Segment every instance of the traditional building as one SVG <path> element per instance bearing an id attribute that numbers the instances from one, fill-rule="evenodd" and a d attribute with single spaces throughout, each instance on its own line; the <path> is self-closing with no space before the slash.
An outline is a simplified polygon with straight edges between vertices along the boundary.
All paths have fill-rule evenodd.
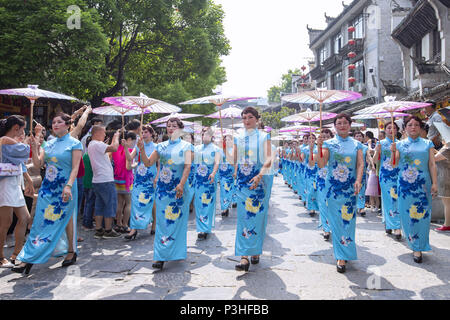
<path id="1" fill-rule="evenodd" d="M 392 86 L 401 85 L 403 81 L 402 56 L 398 46 L 391 36 L 391 20 L 393 11 L 397 7 L 412 7 L 413 3 L 409 0 L 385 1 L 355 0 L 344 6 L 343 10 L 335 19 L 325 15 L 327 26 L 324 30 L 313 29 L 307 26 L 310 39 L 310 48 L 314 54 L 315 64 L 310 73 L 310 77 L 315 87 L 342 90 L 350 90 L 360 92 L 364 97 L 356 101 L 325 106 L 326 110 L 334 112 L 346 111 L 353 112 L 370 105 L 381 102 L 383 97 Z M 403 17 L 409 12 L 405 11 Z"/>
<path id="2" fill-rule="evenodd" d="M 422 100 L 433 99 L 442 107 L 449 105 L 450 91 L 450 0 L 420 0 L 415 2 L 414 7 L 409 10 L 406 16 L 402 20 L 397 22 L 393 20 L 393 27 L 392 37 L 398 44 L 401 51 L 403 83 L 400 85 L 407 90 L 401 93 L 394 90 L 394 94 L 398 94 L 405 100 L 412 100 L 417 101 Z"/>

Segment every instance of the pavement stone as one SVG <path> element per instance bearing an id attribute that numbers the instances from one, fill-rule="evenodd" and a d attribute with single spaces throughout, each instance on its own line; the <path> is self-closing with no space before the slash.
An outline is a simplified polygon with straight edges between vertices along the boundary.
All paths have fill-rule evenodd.
<path id="1" fill-rule="evenodd" d="M 338 274 L 336 270 L 331 241 L 324 241 L 319 225 L 318 216 L 310 217 L 296 195 L 287 187 L 280 176 L 275 178 L 269 211 L 267 233 L 259 265 L 252 265 L 248 273 L 236 272 L 233 267 L 241 260 L 234 255 L 236 209 L 231 209 L 229 217 L 223 219 L 217 209 L 214 231 L 203 241 L 197 241 L 194 214 L 190 215 L 188 229 L 188 252 L 186 260 L 166 262 L 162 271 L 152 269 L 154 235 L 150 235 L 150 229 L 140 233 L 135 241 L 127 241 L 123 238 L 113 239 L 95 239 L 92 231 L 79 230 L 79 234 L 86 240 L 78 244 L 79 256 L 76 264 L 67 268 L 60 268 L 62 258 L 53 258 L 46 264 L 33 266 L 30 276 L 15 274 L 6 269 L 0 269 L 0 300 L 31 299 L 60 300 L 64 299 L 83 300 L 305 300 L 319 299 L 340 300 L 446 300 L 450 298 L 450 233 L 439 233 L 434 230 L 438 225 L 432 224 L 430 234 L 431 252 L 424 253 L 424 262 L 419 265 L 413 262 L 412 253 L 404 241 L 398 242 L 391 236 L 385 234 L 381 218 L 369 211 L 365 217 L 357 217 L 356 239 L 358 260 L 349 262 L 346 274 Z M 5 255 L 11 254 L 13 248 L 6 248 Z"/>

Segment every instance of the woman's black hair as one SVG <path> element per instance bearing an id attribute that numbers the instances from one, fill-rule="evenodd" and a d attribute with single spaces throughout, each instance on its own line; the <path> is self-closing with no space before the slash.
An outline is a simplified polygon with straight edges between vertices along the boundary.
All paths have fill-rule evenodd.
<path id="1" fill-rule="evenodd" d="M 156 141 L 158 136 L 156 132 L 151 125 L 145 125 L 142 127 L 142 131 L 146 130 L 147 131 L 152 135 L 152 139 L 155 141 Z"/>
<path id="2" fill-rule="evenodd" d="M 387 129 L 387 126 L 392 124 L 392 121 L 390 119 L 386 119 L 388 120 L 385 120 L 384 125 L 385 129 Z M 400 129 L 397 123 L 395 121 L 393 122 L 397 130 L 397 134 L 400 130 Z"/>
<path id="3" fill-rule="evenodd" d="M 260 119 L 260 116 L 258 112 L 255 108 L 250 106 L 251 107 L 247 107 L 242 111 L 241 116 L 242 116 L 249 113 L 253 115 L 256 119 Z"/>
<path id="4" fill-rule="evenodd" d="M 141 125 L 140 121 L 136 119 L 134 119 L 125 126 L 126 130 L 137 130 Z"/>
<path id="5" fill-rule="evenodd" d="M 335 119 L 334 117 L 334 125 L 336 125 L 337 120 L 344 118 L 349 122 L 350 125 L 352 123 L 352 119 L 351 118 L 348 114 L 344 113 L 341 113 L 337 115 Z"/>
<path id="6" fill-rule="evenodd" d="M 173 117 L 174 118 L 169 118 L 166 123 L 167 125 L 170 122 L 176 122 L 178 127 L 178 128 L 183 129 L 184 129 L 184 124 L 179 118 Z"/>
<path id="7" fill-rule="evenodd" d="M 373 132 L 369 131 L 367 131 L 366 134 L 367 138 L 372 139 L 374 139 L 375 138 Z"/>
<path id="8" fill-rule="evenodd" d="M 26 122 L 24 117 L 19 115 L 12 115 L 8 117 L 8 118 L 0 120 L 0 137 L 3 137 L 7 132 L 11 130 L 13 126 L 17 124 L 20 128 L 21 127 L 25 126 Z"/>
<path id="9" fill-rule="evenodd" d="M 326 128 L 322 130 L 322 133 L 328 133 L 332 139 L 334 137 L 334 134 L 333 133 L 330 129 Z"/>
<path id="10" fill-rule="evenodd" d="M 64 121 L 66 125 L 70 126 L 72 123 L 72 119 L 68 114 L 61 112 L 60 112 L 56 114 L 53 119 L 57 117 L 59 117 Z"/>
<path id="11" fill-rule="evenodd" d="M 412 120 L 414 120 L 418 122 L 419 122 L 420 126 L 420 128 L 424 129 L 424 124 L 422 120 L 418 117 L 413 115 L 409 116 L 408 116 L 404 122 L 404 128 L 406 128 L 407 124 Z"/>
<path id="12" fill-rule="evenodd" d="M 133 131 L 128 131 L 127 133 L 126 131 L 125 138 L 126 140 L 130 139 L 135 140 L 137 139 L 137 137 L 136 133 L 132 132 Z"/>
<path id="13" fill-rule="evenodd" d="M 355 136 L 359 134 L 360 135 L 362 135 L 363 139 L 365 137 L 364 133 L 360 131 L 356 131 L 353 133 L 353 137 L 357 137 Z"/>

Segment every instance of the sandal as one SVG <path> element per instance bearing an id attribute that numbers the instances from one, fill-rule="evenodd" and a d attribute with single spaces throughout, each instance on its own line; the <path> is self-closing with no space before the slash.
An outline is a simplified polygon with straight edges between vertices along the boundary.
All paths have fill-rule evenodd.
<path id="1" fill-rule="evenodd" d="M 11 263 L 14 265 L 16 264 L 15 261 L 16 263 L 17 256 L 20 254 L 16 253 L 13 253 L 10 258 Z"/>
<path id="2" fill-rule="evenodd" d="M 235 270 L 238 271 L 245 271 L 247 272 L 249 270 L 250 262 L 248 258 L 241 257 L 241 262 L 242 260 L 246 260 L 247 262 L 248 263 L 244 264 L 241 263 L 235 266 Z"/>

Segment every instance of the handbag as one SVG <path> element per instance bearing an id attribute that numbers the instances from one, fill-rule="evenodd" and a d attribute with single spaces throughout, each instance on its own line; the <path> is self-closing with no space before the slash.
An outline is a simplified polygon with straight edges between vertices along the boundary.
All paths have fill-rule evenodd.
<path id="1" fill-rule="evenodd" d="M 22 172 L 21 167 L 10 163 L 2 163 L 0 162 L 0 176 L 17 176 L 22 174 Z M 0 161 L 2 160 L 2 143 L 0 138 Z"/>

